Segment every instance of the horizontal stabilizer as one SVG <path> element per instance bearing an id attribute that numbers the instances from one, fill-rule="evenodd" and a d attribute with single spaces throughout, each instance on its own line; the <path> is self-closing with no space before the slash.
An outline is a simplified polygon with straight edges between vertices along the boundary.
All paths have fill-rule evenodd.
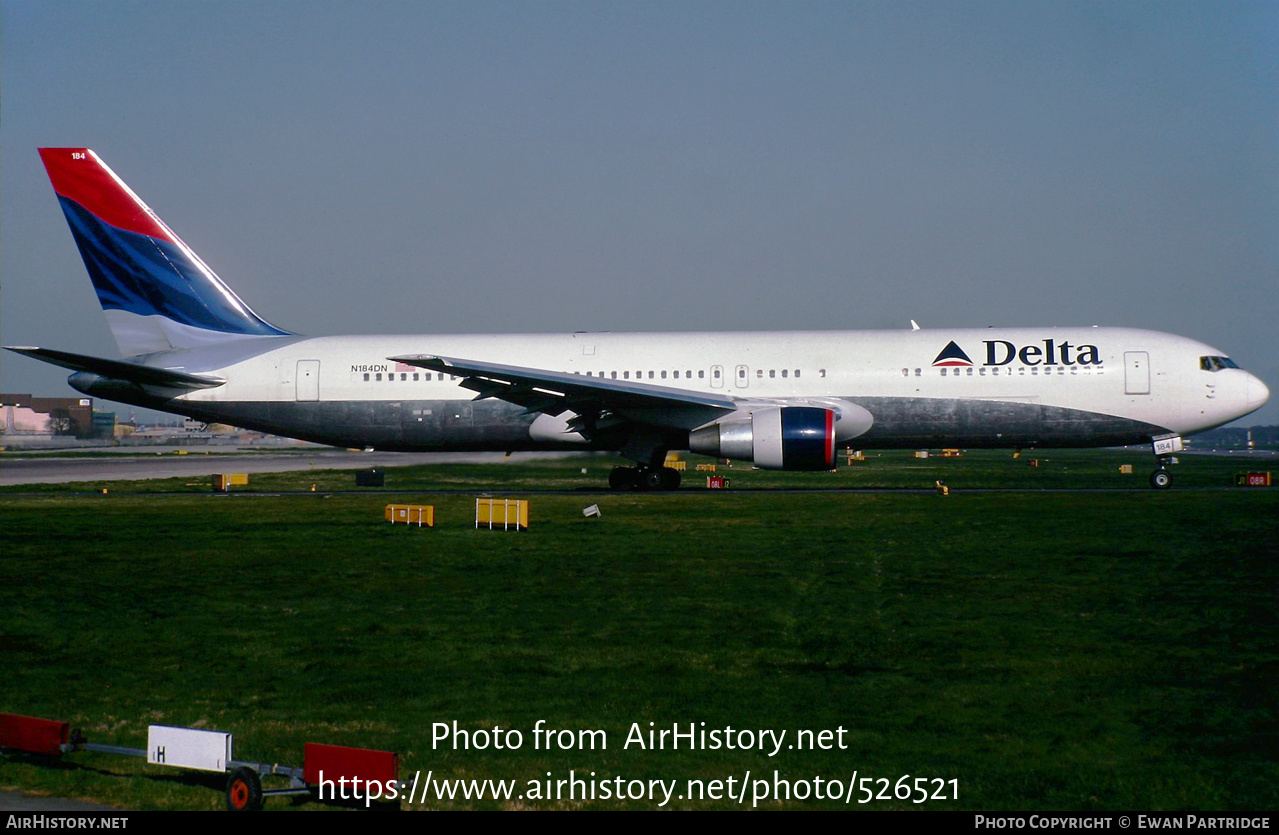
<path id="1" fill-rule="evenodd" d="M 214 388 L 225 384 L 226 380 L 220 377 L 190 374 L 186 372 L 154 367 L 139 364 L 35 347 L 5 346 L 8 350 L 79 372 L 88 372 L 114 379 L 129 381 L 141 385 L 192 390 Z"/>

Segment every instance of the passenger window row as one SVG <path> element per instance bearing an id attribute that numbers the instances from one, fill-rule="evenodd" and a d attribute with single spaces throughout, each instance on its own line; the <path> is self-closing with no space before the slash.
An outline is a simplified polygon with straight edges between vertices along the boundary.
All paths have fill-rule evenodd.
<path id="1" fill-rule="evenodd" d="M 706 369 L 671 370 L 601 371 L 572 372 L 576 375 L 611 379 L 634 380 L 698 379 L 703 381 L 708 377 Z M 422 372 L 364 372 L 351 375 L 353 380 L 361 380 L 365 382 L 431 382 L 432 372 Z M 756 379 L 801 378 L 801 369 L 756 369 Z M 453 382 L 464 378 L 436 371 L 435 380 L 441 382 L 447 380 Z M 717 386 L 722 376 L 721 367 L 717 366 L 711 369 L 711 377 Z M 819 376 L 824 378 L 827 370 L 819 369 Z M 744 383 L 744 373 L 739 373 L 739 380 Z"/>
<path id="2" fill-rule="evenodd" d="M 384 380 L 391 382 L 398 380 L 407 382 L 432 381 L 432 372 L 388 372 L 384 374 L 379 372 L 362 372 L 362 381 L 367 382 L 373 381 L 380 382 Z M 454 375 L 447 375 L 437 371 L 436 376 L 438 381 L 444 381 L 446 378 L 451 381 L 455 381 L 461 378 Z"/>
<path id="3" fill-rule="evenodd" d="M 1022 376 L 1026 374 L 1028 369 L 1031 375 L 1051 375 L 1064 376 L 1068 373 L 1072 375 L 1082 374 L 1091 374 L 1095 371 L 1092 366 L 1075 366 L 1015 366 L 1016 375 Z M 989 369 L 989 376 L 1013 376 L 1014 367 L 998 367 L 982 367 L 975 369 L 971 367 L 941 367 L 937 369 L 941 376 L 986 376 Z M 912 369 L 904 368 L 900 370 L 905 378 L 912 375 Z M 923 372 L 923 368 L 914 368 L 913 376 L 920 377 Z M 1095 373 L 1100 374 L 1104 373 L 1104 369 L 1098 368 Z"/>

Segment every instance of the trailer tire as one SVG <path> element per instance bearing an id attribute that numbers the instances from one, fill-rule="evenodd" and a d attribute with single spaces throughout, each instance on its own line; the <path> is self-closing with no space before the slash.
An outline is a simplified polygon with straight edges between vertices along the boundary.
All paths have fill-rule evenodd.
<path id="1" fill-rule="evenodd" d="M 228 811 L 256 811 L 261 809 L 263 804 L 263 797 L 259 775 L 255 770 L 247 767 L 239 767 L 232 771 L 228 780 L 226 792 Z"/>

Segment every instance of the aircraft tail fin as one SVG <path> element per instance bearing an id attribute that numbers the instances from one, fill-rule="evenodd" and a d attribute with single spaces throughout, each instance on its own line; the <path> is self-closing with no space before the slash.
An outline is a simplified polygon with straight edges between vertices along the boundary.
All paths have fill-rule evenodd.
<path id="1" fill-rule="evenodd" d="M 90 148 L 43 148 L 39 151 L 122 355 L 131 356 L 206 345 L 243 337 L 292 335 L 259 318 Z"/>

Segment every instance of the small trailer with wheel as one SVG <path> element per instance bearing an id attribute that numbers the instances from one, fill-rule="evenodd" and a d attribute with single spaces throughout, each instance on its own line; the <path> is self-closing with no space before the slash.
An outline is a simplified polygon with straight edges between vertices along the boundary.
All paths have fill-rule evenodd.
<path id="1" fill-rule="evenodd" d="M 268 796 L 316 795 L 321 801 L 363 801 L 366 806 L 400 796 L 398 753 L 306 742 L 302 768 L 234 759 L 231 733 L 157 725 L 149 726 L 146 749 L 89 742 L 82 732 L 61 721 L 0 713 L 0 749 L 53 757 L 79 751 L 145 758 L 149 764 L 228 774 L 226 789 L 227 809 L 234 811 L 259 810 Z M 263 781 L 267 776 L 287 779 L 287 787 L 264 788 Z"/>

